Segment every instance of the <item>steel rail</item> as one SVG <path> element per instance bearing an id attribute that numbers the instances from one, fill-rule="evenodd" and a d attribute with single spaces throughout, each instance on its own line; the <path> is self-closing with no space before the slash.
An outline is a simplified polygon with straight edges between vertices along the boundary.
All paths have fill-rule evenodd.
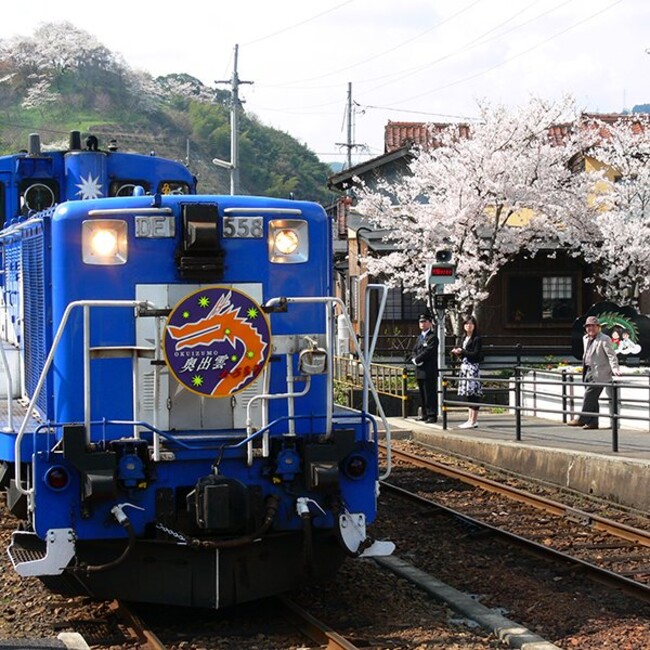
<path id="1" fill-rule="evenodd" d="M 284 618 L 303 634 L 323 648 L 327 650 L 360 650 L 352 643 L 307 612 L 295 603 L 284 596 L 278 596 L 277 600 L 281 608 L 281 612 Z"/>
<path id="2" fill-rule="evenodd" d="M 166 650 L 166 646 L 158 638 L 149 627 L 146 626 L 142 619 L 129 609 L 122 601 L 114 600 L 109 604 L 109 608 L 122 620 L 124 621 L 127 627 L 138 640 L 138 650 Z"/>
<path id="3" fill-rule="evenodd" d="M 508 542 L 515 544 L 530 552 L 567 563 L 580 566 L 587 573 L 602 582 L 623 590 L 641 600 L 650 603 L 650 586 L 636 581 L 625 576 L 598 566 L 590 562 L 565 553 L 475 518 L 461 511 L 456 510 L 387 482 L 381 481 L 382 487 L 400 497 L 427 507 L 433 507 L 461 520 L 478 529 L 485 530 L 503 538 Z"/>
<path id="4" fill-rule="evenodd" d="M 646 547 L 650 547 L 650 531 L 641 530 L 603 517 L 574 508 L 541 496 L 528 493 L 522 490 L 499 483 L 490 479 L 477 476 L 460 469 L 455 468 L 402 451 L 392 448 L 391 452 L 395 461 L 400 460 L 405 461 L 419 467 L 427 469 L 462 482 L 531 506 L 557 516 L 563 517 L 596 531 L 604 532 L 624 540 Z"/>

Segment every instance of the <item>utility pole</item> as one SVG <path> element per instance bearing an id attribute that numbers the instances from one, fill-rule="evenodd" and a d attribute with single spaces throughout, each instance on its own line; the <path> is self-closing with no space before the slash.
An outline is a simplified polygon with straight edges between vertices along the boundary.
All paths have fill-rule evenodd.
<path id="1" fill-rule="evenodd" d="M 230 169 L 230 194 L 233 195 L 237 194 L 239 190 L 239 173 L 238 150 L 238 113 L 242 103 L 239 99 L 238 89 L 241 84 L 252 84 L 255 82 L 249 81 L 240 81 L 238 74 L 238 43 L 235 47 L 233 73 L 231 79 L 227 80 L 215 81 L 216 84 L 230 84 L 231 88 L 231 102 L 230 106 L 231 128 L 231 143 L 230 162 L 214 158 L 212 162 L 216 165 L 225 168 Z"/>
<path id="2" fill-rule="evenodd" d="M 351 82 L 348 82 L 347 105 L 347 143 L 335 143 L 339 146 L 347 147 L 347 167 L 348 169 L 352 167 L 352 149 L 361 146 L 352 142 L 353 134 L 353 127 L 352 86 Z"/>

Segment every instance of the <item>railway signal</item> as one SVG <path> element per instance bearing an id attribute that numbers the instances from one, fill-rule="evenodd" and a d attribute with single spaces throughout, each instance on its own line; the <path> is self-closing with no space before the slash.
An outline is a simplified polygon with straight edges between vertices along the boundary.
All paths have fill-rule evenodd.
<path id="1" fill-rule="evenodd" d="M 452 261 L 452 253 L 449 249 L 436 250 L 435 259 L 426 263 L 426 270 L 427 284 L 432 285 L 453 284 L 456 280 L 456 266 Z"/>

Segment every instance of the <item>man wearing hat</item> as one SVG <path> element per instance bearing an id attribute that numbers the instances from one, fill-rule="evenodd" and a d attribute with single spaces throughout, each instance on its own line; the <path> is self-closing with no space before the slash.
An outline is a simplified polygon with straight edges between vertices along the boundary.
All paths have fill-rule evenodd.
<path id="1" fill-rule="evenodd" d="M 412 362 L 415 366 L 415 374 L 419 389 L 421 413 L 420 419 L 429 423 L 437 422 L 438 402 L 437 386 L 438 376 L 438 338 L 432 325 L 431 315 L 427 312 L 420 314 L 419 319 L 420 334 L 412 350 Z"/>
<path id="2" fill-rule="evenodd" d="M 588 316 L 585 322 L 586 333 L 583 338 L 584 349 L 583 360 L 583 380 L 586 384 L 582 410 L 578 417 L 568 422 L 568 426 L 580 426 L 584 429 L 598 429 L 598 415 L 588 415 L 588 413 L 599 413 L 599 398 L 603 388 L 603 385 L 588 385 L 593 383 L 600 384 L 611 382 L 613 375 L 621 375 L 616 354 L 613 347 L 611 338 L 602 332 L 597 316 Z M 607 388 L 608 395 L 611 399 L 610 389 Z"/>

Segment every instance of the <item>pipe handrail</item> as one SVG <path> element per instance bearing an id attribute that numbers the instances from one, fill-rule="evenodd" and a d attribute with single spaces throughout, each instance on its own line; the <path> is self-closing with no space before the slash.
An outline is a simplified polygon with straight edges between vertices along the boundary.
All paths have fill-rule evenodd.
<path id="1" fill-rule="evenodd" d="M 29 497 L 33 494 L 33 487 L 27 489 L 22 486 L 21 445 L 27 426 L 52 364 L 57 350 L 71 314 L 75 309 L 80 308 L 86 310 L 90 307 L 143 307 L 147 305 L 147 301 L 129 300 L 78 300 L 68 304 L 61 319 L 51 347 L 17 434 L 14 444 L 14 457 L 15 485 L 18 492 Z M 90 422 L 90 413 L 84 413 L 84 423 Z M 87 344 L 85 330 L 88 324 L 84 317 L 84 343 Z M 89 346 L 84 351 L 84 361 L 89 355 Z"/>
<path id="2" fill-rule="evenodd" d="M 350 332 L 354 331 L 346 308 L 341 298 L 335 297 L 283 297 L 272 299 L 266 303 L 266 307 L 272 307 L 276 305 L 295 303 L 323 303 L 332 307 L 337 306 L 339 307 L 348 327 Z M 369 365 L 361 348 L 356 336 L 350 337 L 354 347 L 354 352 L 360 361 L 361 367 L 365 377 L 368 382 L 368 387 L 373 396 L 378 413 L 386 432 L 388 442 L 390 439 L 390 427 L 382 405 L 370 374 Z M 384 480 L 390 475 L 391 467 L 391 457 L 390 444 L 387 444 L 386 462 L 387 466 L 386 472 L 380 476 L 380 480 Z M 333 395 L 333 383 L 334 379 L 333 368 L 333 360 L 334 354 L 328 355 L 328 370 L 331 384 L 329 393 Z M 332 400 L 332 410 L 333 408 L 333 398 Z"/>

